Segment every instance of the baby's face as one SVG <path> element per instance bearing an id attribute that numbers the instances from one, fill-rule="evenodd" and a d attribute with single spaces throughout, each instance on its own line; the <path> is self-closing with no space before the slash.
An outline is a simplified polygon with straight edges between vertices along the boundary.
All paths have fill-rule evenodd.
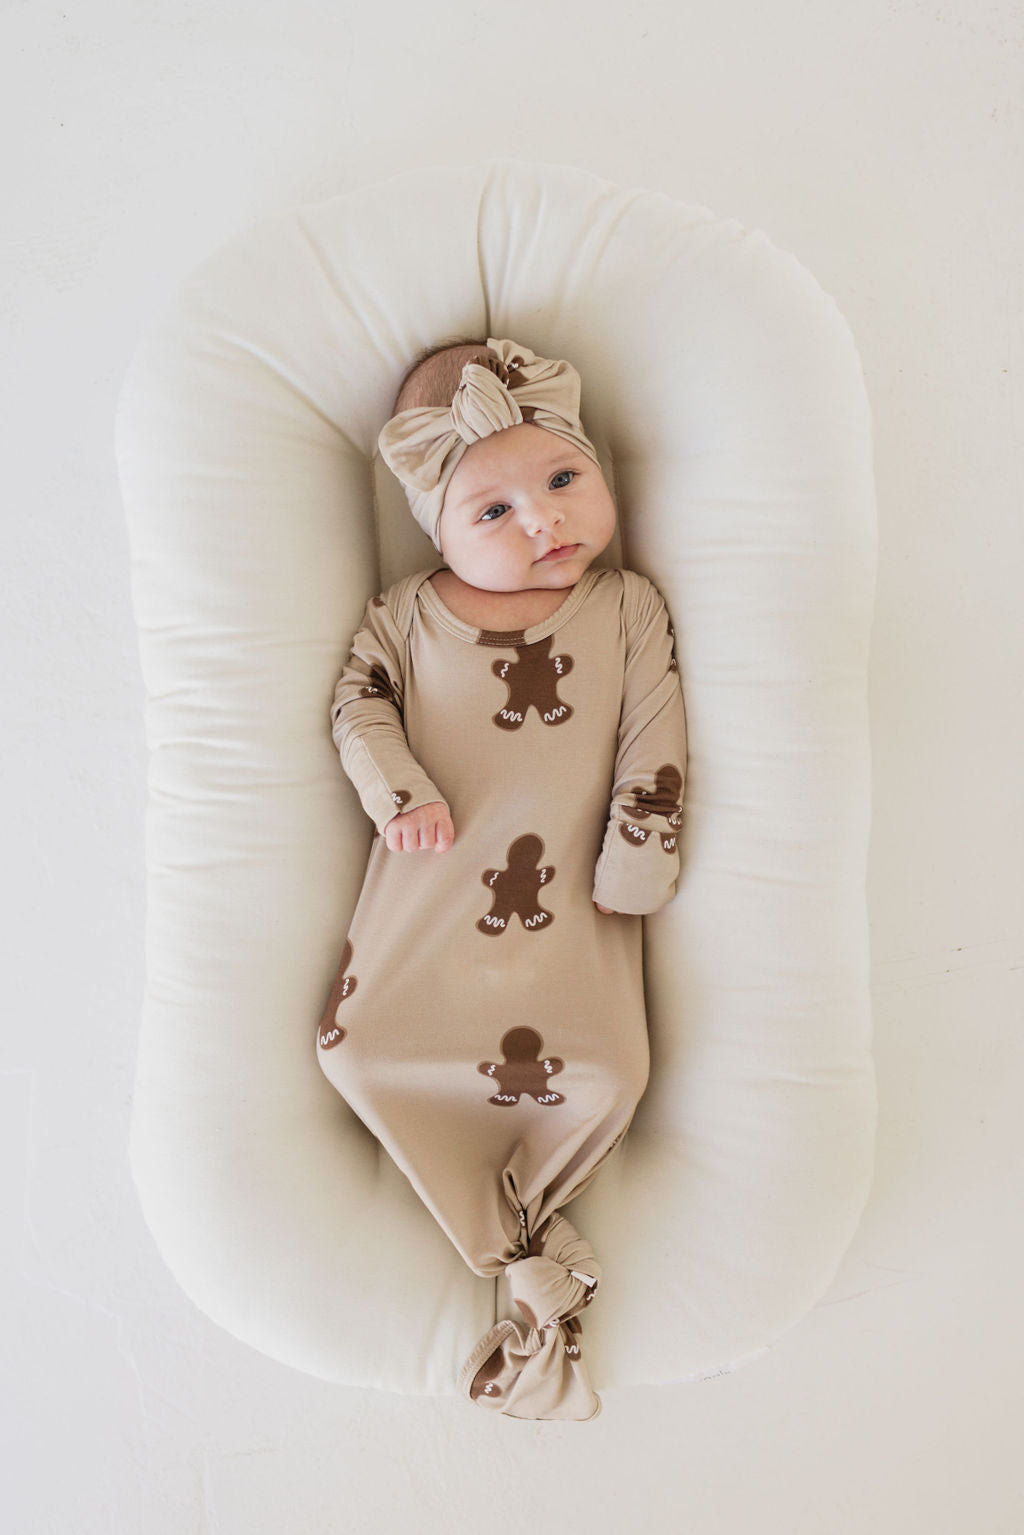
<path id="1" fill-rule="evenodd" d="M 537 426 L 525 423 L 485 436 L 468 448 L 448 485 L 439 527 L 442 553 L 450 568 L 467 584 L 487 591 L 508 592 L 536 589 L 569 589 L 610 542 L 615 526 L 615 507 L 599 466 L 576 446 Z"/>

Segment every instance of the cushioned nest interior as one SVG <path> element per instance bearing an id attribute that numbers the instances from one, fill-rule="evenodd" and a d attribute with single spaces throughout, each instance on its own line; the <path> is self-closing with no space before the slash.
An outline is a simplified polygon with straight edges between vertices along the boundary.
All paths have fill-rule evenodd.
<path id="1" fill-rule="evenodd" d="M 503 1307 L 498 1287 L 471 1274 L 386 1155 L 319 1074 L 313 1036 L 358 892 L 372 830 L 333 753 L 327 712 L 349 640 L 370 595 L 437 558 L 373 450 L 403 372 L 419 349 L 451 336 L 510 336 L 580 369 L 585 420 L 618 498 L 621 536 L 607 558 L 650 576 L 672 610 L 690 736 L 680 889 L 670 906 L 646 922 L 645 957 L 653 1077 L 626 1141 L 572 1210 L 604 1264 L 603 1298 L 587 1320 L 587 1360 L 597 1388 L 706 1376 L 762 1351 L 826 1290 L 858 1219 L 870 1176 L 874 1115 L 864 883 L 870 788 L 865 679 L 875 560 L 870 422 L 856 349 L 836 307 L 798 262 L 733 221 L 565 168 L 505 162 L 415 173 L 263 224 L 215 255 L 185 283 L 138 351 L 123 391 L 117 435 L 152 752 L 148 839 L 148 978 L 134 1108 L 132 1165 L 150 1230 L 186 1292 L 216 1322 L 265 1353 L 324 1378 L 415 1392 L 450 1392 L 458 1365 Z"/>

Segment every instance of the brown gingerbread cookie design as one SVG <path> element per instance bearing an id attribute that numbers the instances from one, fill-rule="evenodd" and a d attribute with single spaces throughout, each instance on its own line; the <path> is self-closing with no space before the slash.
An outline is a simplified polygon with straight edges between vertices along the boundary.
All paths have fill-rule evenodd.
<path id="1" fill-rule="evenodd" d="M 470 1387 L 469 1396 L 472 1401 L 476 1401 L 480 1398 L 487 1400 L 497 1400 L 504 1395 L 497 1378 L 503 1371 L 505 1361 L 502 1349 L 498 1346 L 475 1374 Z"/>
<path id="2" fill-rule="evenodd" d="M 562 1325 L 562 1333 L 565 1353 L 571 1359 L 579 1359 L 581 1355 L 581 1348 L 578 1340 L 582 1330 L 582 1324 L 576 1316 L 567 1319 Z M 597 1290 L 593 1288 L 588 1291 L 584 1305 L 590 1305 Z"/>
<path id="3" fill-rule="evenodd" d="M 477 1069 L 480 1073 L 497 1080 L 500 1089 L 487 1102 L 499 1106 L 514 1106 L 523 1094 L 529 1096 L 541 1105 L 550 1106 L 564 1103 L 564 1096 L 548 1088 L 549 1078 L 563 1070 L 565 1061 L 556 1057 L 540 1059 L 543 1041 L 540 1035 L 531 1027 L 516 1027 L 506 1032 L 501 1041 L 504 1060 L 500 1062 L 480 1062 Z"/>
<path id="4" fill-rule="evenodd" d="M 390 791 L 390 798 L 397 808 L 397 813 L 401 814 L 411 798 L 411 791 L 403 790 Z M 374 832 L 375 840 L 381 838 L 382 834 L 379 830 Z"/>
<path id="5" fill-rule="evenodd" d="M 482 882 L 492 891 L 493 901 L 491 911 L 476 923 L 477 930 L 487 935 L 500 936 L 506 929 L 512 916 L 517 915 L 528 932 L 537 931 L 554 921 L 553 914 L 541 907 L 538 899 L 540 887 L 553 881 L 556 871 L 552 866 L 539 867 L 539 860 L 544 850 L 543 839 L 533 834 L 526 834 L 514 840 L 507 850 L 508 865 L 504 870 L 488 869 L 481 875 Z"/>
<path id="6" fill-rule="evenodd" d="M 531 706 L 535 708 L 543 723 L 550 726 L 563 724 L 573 715 L 573 709 L 558 696 L 558 685 L 574 668 L 574 658 L 568 655 L 550 655 L 554 636 L 550 635 L 531 644 L 512 643 L 517 655 L 517 660 L 494 661 L 492 671 L 509 688 L 506 705 L 493 716 L 493 723 L 502 729 L 512 731 L 520 729 Z M 486 640 L 482 638 L 480 643 L 495 643 L 493 638 Z"/>
<path id="7" fill-rule="evenodd" d="M 665 764 L 655 773 L 656 785 L 654 790 L 638 788 L 631 790 L 635 802 L 631 820 L 620 824 L 620 835 L 631 845 L 644 845 L 651 834 L 649 830 L 638 824 L 654 813 L 666 817 L 674 831 L 660 834 L 661 845 L 667 853 L 675 852 L 677 842 L 677 830 L 681 824 L 682 810 L 680 799 L 683 781 L 679 769 L 670 764 Z"/>
<path id="8" fill-rule="evenodd" d="M 341 960 L 331 992 L 319 1025 L 318 1036 L 320 1047 L 325 1050 L 334 1048 L 345 1038 L 347 1031 L 337 1022 L 337 1015 L 343 1002 L 353 994 L 358 984 L 357 977 L 345 974 L 352 961 L 353 949 L 350 941 L 346 940 Z"/>
<path id="9" fill-rule="evenodd" d="M 398 701 L 392 681 L 385 670 L 379 666 L 375 666 L 371 669 L 366 683 L 360 687 L 358 696 L 365 698 L 373 697 L 380 698 L 398 708 Z"/>

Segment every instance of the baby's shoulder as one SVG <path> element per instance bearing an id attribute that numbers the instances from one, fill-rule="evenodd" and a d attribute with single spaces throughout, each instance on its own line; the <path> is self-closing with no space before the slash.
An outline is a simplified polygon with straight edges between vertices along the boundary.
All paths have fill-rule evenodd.
<path id="1" fill-rule="evenodd" d="M 433 569 L 426 569 L 399 580 L 373 598 L 368 605 L 368 614 L 380 621 L 386 618 L 404 637 L 408 634 L 415 613 L 417 596 L 421 588 L 434 572 Z"/>
<path id="2" fill-rule="evenodd" d="M 638 572 L 625 568 L 617 567 L 602 570 L 598 573 L 599 579 L 594 592 L 601 591 L 608 596 L 621 602 L 623 613 L 629 627 L 653 608 L 664 606 L 660 592 L 651 580 Z"/>

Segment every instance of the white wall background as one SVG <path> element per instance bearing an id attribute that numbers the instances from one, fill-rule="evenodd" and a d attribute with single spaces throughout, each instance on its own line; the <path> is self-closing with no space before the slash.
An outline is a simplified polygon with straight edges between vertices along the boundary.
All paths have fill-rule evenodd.
<path id="1" fill-rule="evenodd" d="M 520 0 L 516 6 L 299 0 L 7 0 L 0 15 L 0 75 L 4 721 L 2 817 L 5 1067 L 0 1075 L 2 1358 L 7 1379 L 0 1517 L 16 1535 L 291 1535 L 291 1531 L 687 1531 L 691 1535 L 1016 1535 L 1023 1526 L 1021 1293 L 1022 1079 L 1021 542 L 1024 9 L 1014 0 Z M 610 1393 L 596 1424 L 532 1426 L 484 1417 L 456 1398 L 438 1403 L 328 1387 L 266 1360 L 216 1330 L 175 1288 L 141 1224 L 125 1157 L 143 966 L 143 707 L 111 435 L 116 393 L 140 331 L 186 272 L 224 239 L 260 217 L 416 166 L 505 156 L 570 163 L 737 217 L 796 254 L 841 304 L 861 347 L 875 417 L 881 549 L 872 679 L 875 804 L 869 885 L 881 1116 L 878 1178 L 864 1222 L 830 1295 L 762 1360 L 706 1384 Z"/>

